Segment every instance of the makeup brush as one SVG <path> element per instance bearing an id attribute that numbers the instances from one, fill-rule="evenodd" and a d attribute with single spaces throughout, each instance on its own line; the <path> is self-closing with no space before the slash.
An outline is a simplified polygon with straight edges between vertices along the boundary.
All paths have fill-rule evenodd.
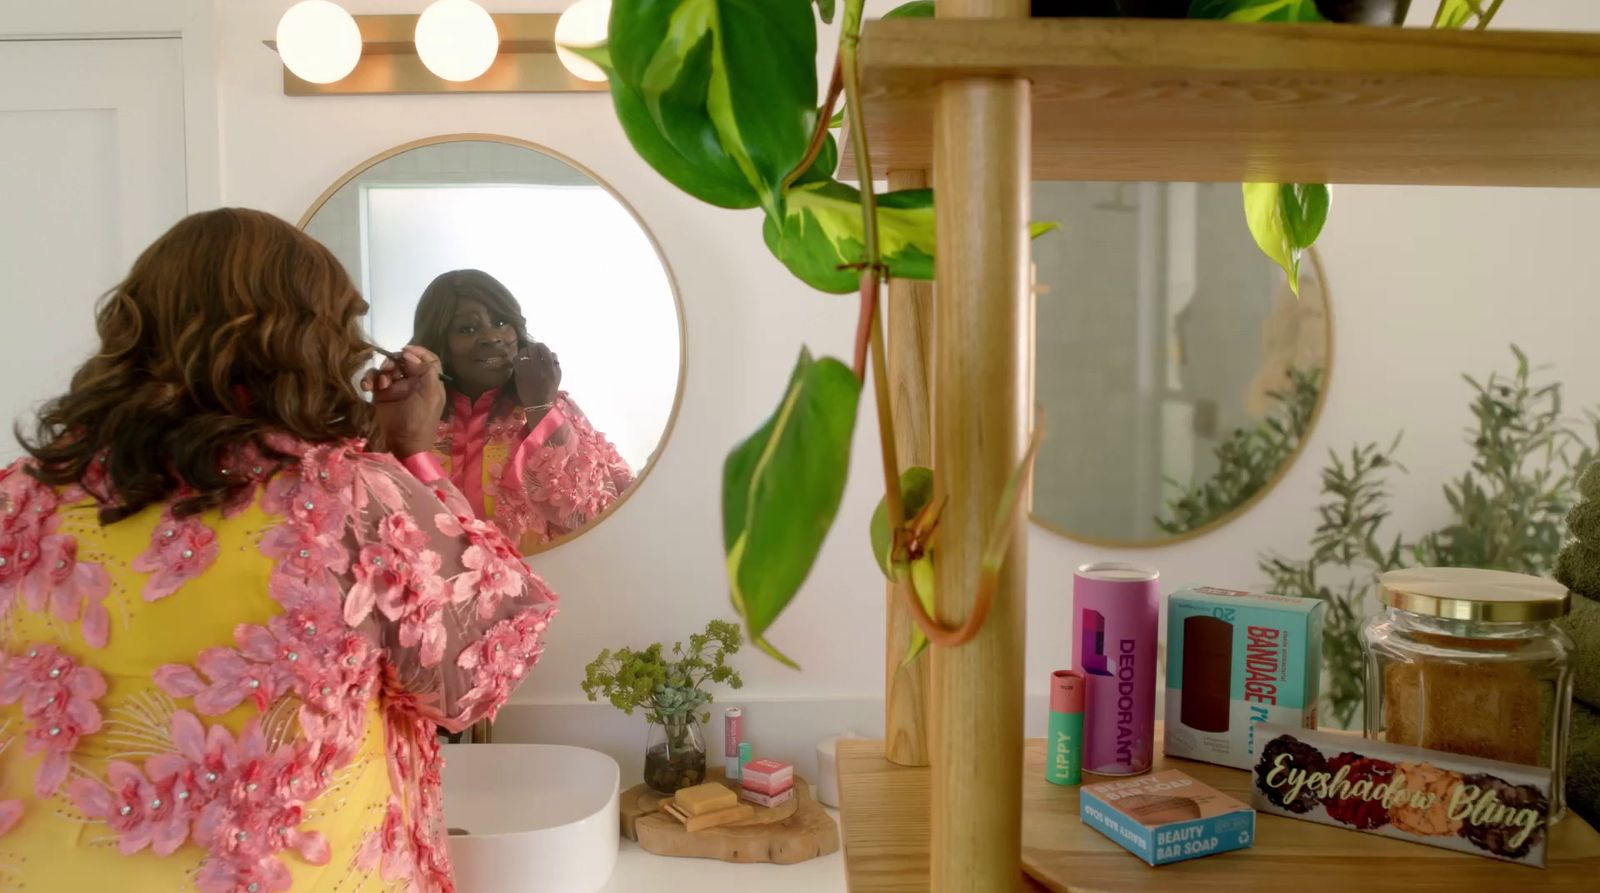
<path id="1" fill-rule="evenodd" d="M 399 369 L 403 370 L 405 366 L 405 359 L 403 355 L 385 349 L 374 345 L 368 345 L 374 352 L 393 361 Z M 440 380 L 446 383 L 454 382 L 452 376 L 444 372 L 441 367 L 440 374 Z"/>

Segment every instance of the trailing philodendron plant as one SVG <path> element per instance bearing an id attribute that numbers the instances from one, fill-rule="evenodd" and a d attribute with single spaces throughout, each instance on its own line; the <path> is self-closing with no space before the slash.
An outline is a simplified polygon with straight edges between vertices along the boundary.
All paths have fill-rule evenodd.
<path id="1" fill-rule="evenodd" d="M 865 0 L 843 0 L 839 51 L 824 101 L 818 106 L 817 17 L 832 22 L 836 0 L 614 0 L 606 45 L 579 51 L 606 70 L 615 107 L 627 138 L 646 161 L 679 189 L 716 206 L 763 211 L 765 244 L 795 276 L 821 291 L 859 294 L 860 316 L 851 364 L 802 349 L 777 409 L 759 430 L 730 453 L 724 465 L 722 509 L 730 595 L 757 647 L 793 666 L 764 636 L 808 574 L 842 499 L 861 388 L 872 361 L 886 486 L 884 567 L 893 580 L 911 575 L 913 564 L 931 588 L 929 542 L 937 523 L 937 510 L 926 509 L 908 521 L 902 499 L 887 388 L 879 295 L 886 277 L 932 279 L 934 252 L 934 197 L 928 188 L 875 193 L 860 103 L 846 102 L 864 190 L 835 178 L 839 154 L 830 126 L 837 101 L 858 95 L 857 52 Z M 956 645 L 975 634 L 985 612 L 980 608 L 959 630 L 940 626 L 920 600 L 908 598 L 919 624 L 935 641 Z M 1029 461 L 1025 459 L 1013 475 L 994 543 L 1010 537 Z M 998 579 L 998 558 L 980 583 L 980 604 Z M 897 13 L 907 15 L 931 13 L 931 4 L 915 2 Z"/>
<path id="2" fill-rule="evenodd" d="M 987 613 L 1041 432 L 1036 425 L 1029 448 L 1007 483 L 985 548 L 972 612 L 958 627 L 946 626 L 931 617 L 935 533 L 941 508 L 913 485 L 932 479 L 928 469 L 912 469 L 903 484 L 895 450 L 879 297 L 885 278 L 932 279 L 936 223 L 931 189 L 876 192 L 860 93 L 858 56 L 865 0 L 843 0 L 837 59 L 819 107 L 817 19 L 833 22 L 837 0 L 614 0 L 605 45 L 574 49 L 605 69 L 622 130 L 643 159 L 680 190 L 721 208 L 762 210 L 765 244 L 796 277 L 822 292 L 859 294 L 859 318 L 851 363 L 802 350 L 777 408 L 756 433 L 732 450 L 724 465 L 722 501 L 724 541 L 731 598 L 757 647 L 793 666 L 764 636 L 807 577 L 842 499 L 861 388 L 872 363 L 885 494 L 875 531 L 874 550 L 889 579 L 916 584 L 897 586 L 921 634 L 945 647 L 961 644 L 977 633 Z M 1248 217 L 1257 240 L 1297 283 L 1298 261 L 1320 230 L 1328 208 L 1326 186 L 1246 186 Z M 847 117 L 862 189 L 836 178 L 839 150 L 829 128 Z M 1251 18 L 1248 7 L 1283 4 L 1235 2 L 1209 5 L 1211 17 Z M 918 0 L 892 11 L 891 16 L 931 16 L 934 3 Z M 842 94 L 845 114 L 833 118 Z M 1035 237 L 1051 228 L 1035 224 Z"/>
<path id="3" fill-rule="evenodd" d="M 1331 198 L 1326 184 L 1244 183 L 1242 189 L 1246 222 L 1261 251 L 1285 270 L 1292 288 L 1298 293 L 1298 270 L 1305 253 L 1314 243 L 1326 222 Z M 1363 6 L 1384 5 L 1402 17 L 1411 0 L 1210 0 L 1191 0 L 1189 18 L 1247 22 L 1313 23 L 1335 21 Z M 1486 29 L 1504 0 L 1440 0 L 1431 26 L 1435 28 L 1456 29 L 1472 26 L 1476 31 Z"/>

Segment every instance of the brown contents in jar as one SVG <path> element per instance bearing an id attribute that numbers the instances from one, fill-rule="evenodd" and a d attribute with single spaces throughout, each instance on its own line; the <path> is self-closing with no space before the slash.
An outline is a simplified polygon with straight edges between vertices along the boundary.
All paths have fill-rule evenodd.
<path id="1" fill-rule="evenodd" d="M 1548 757 L 1542 753 L 1541 683 L 1526 666 L 1514 664 L 1460 663 L 1438 660 L 1415 663 L 1393 663 L 1384 667 L 1384 719 L 1387 741 L 1525 765 L 1548 765 Z"/>

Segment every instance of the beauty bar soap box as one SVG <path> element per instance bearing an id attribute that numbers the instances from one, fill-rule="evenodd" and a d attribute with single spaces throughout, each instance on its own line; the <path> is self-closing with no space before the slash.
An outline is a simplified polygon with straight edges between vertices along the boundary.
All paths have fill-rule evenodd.
<path id="1" fill-rule="evenodd" d="M 1168 599 L 1168 650 L 1164 753 L 1247 770 L 1253 765 L 1258 725 L 1265 723 L 1315 728 L 1322 662 L 1322 635 L 1325 605 L 1320 601 L 1207 587 L 1182 589 Z"/>
<path id="2" fill-rule="evenodd" d="M 1544 867 L 1551 785 L 1550 770 L 1335 734 L 1281 726 L 1262 726 L 1257 732 L 1262 751 L 1252 772 L 1254 806 L 1260 811 L 1538 867 Z"/>
<path id="3" fill-rule="evenodd" d="M 1252 846 L 1255 829 L 1255 812 L 1248 806 L 1174 769 L 1134 778 L 1086 785 L 1079 790 L 1080 819 L 1153 866 L 1175 862 Z"/>

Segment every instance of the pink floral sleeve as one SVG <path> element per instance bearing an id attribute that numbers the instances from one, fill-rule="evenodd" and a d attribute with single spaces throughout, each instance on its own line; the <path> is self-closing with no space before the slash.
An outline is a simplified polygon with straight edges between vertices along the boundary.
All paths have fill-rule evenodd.
<path id="1" fill-rule="evenodd" d="M 344 605 L 345 621 L 354 626 L 374 618 L 387 659 L 389 685 L 399 688 L 392 702 L 406 704 L 421 718 L 455 732 L 485 717 L 492 717 L 540 656 L 544 631 L 557 608 L 557 597 L 523 562 L 516 548 L 494 524 L 473 518 L 465 500 L 447 479 L 420 480 L 390 457 L 363 455 L 363 478 L 377 486 L 370 498 L 362 501 L 356 526 L 360 542 L 349 569 L 350 582 Z"/>
<path id="2" fill-rule="evenodd" d="M 632 485 L 635 475 L 610 441 L 593 427 L 580 408 L 564 392 L 559 395 L 554 410 L 517 447 L 498 486 L 496 516 L 508 519 L 509 529 L 541 531 L 546 541 L 580 528 L 613 504 Z"/>

